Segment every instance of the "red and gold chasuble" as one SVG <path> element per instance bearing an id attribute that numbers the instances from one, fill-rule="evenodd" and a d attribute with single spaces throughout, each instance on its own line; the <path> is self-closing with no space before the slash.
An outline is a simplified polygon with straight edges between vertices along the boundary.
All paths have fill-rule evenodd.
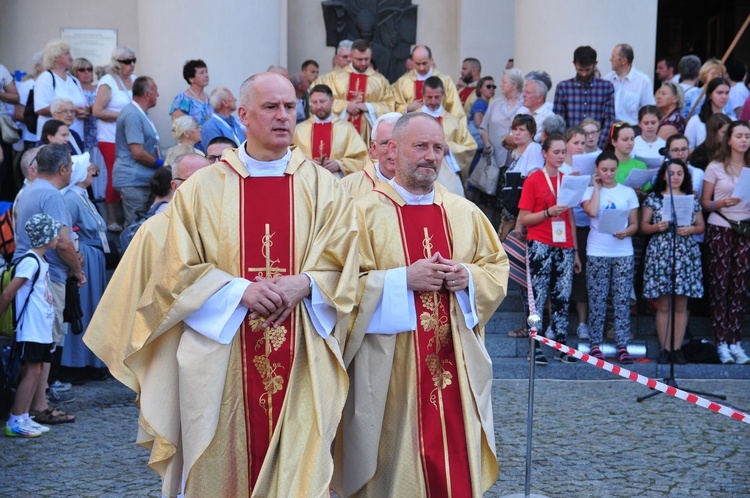
<path id="1" fill-rule="evenodd" d="M 462 104 L 465 104 L 470 95 L 476 90 L 476 86 L 472 87 L 466 87 L 461 90 L 459 94 L 459 97 Z"/>
<path id="2" fill-rule="evenodd" d="M 361 102 L 366 102 L 367 80 L 367 75 L 351 73 L 350 78 L 347 96 L 347 101 L 352 101 L 357 100 Z M 361 133 L 362 119 L 363 114 L 361 113 L 356 116 L 349 116 L 348 121 L 354 125 L 358 133 Z"/>
<path id="3" fill-rule="evenodd" d="M 450 319 L 450 293 L 444 289 L 438 292 L 415 292 L 417 327 L 413 334 L 416 357 L 420 452 L 428 497 L 457 497 L 471 496 L 471 482 L 468 455 Z M 444 258 L 450 258 L 451 254 L 447 217 L 442 206 L 434 205 L 406 205 L 397 209 L 407 265 L 439 252 Z"/>
<path id="4" fill-rule="evenodd" d="M 243 323 L 241 331 L 244 394 L 249 470 L 251 486 L 255 484 L 268 449 L 270 440 L 277 423 L 288 387 L 288 381 L 294 358 L 296 340 L 295 331 L 296 313 L 292 312 L 281 326 L 263 328 L 264 316 L 251 320 L 249 312 Z M 242 247 L 240 254 L 244 277 L 254 283 L 257 276 L 265 279 L 294 274 L 294 203 L 293 180 L 291 174 L 280 177 L 254 177 L 240 178 L 240 226 Z"/>
<path id="5" fill-rule="evenodd" d="M 311 135 L 311 142 L 312 159 L 321 164 L 326 159 L 330 159 L 331 155 L 332 141 L 332 128 L 333 126 L 331 122 L 325 123 L 314 123 Z"/>
<path id="6" fill-rule="evenodd" d="M 415 100 L 421 100 L 423 97 L 423 89 L 424 81 L 419 81 L 418 79 L 415 83 L 414 91 L 415 95 Z"/>

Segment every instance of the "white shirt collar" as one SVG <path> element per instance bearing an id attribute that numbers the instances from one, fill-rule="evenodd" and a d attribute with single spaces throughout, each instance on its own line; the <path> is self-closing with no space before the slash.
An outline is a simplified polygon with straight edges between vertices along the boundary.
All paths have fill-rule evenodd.
<path id="1" fill-rule="evenodd" d="M 390 182 L 391 180 L 383 175 L 383 174 L 379 165 L 379 161 L 375 161 L 374 164 L 376 172 L 377 175 L 379 179 L 385 182 Z"/>
<path id="2" fill-rule="evenodd" d="M 432 76 L 433 74 L 433 69 L 435 68 L 430 68 L 427 74 L 423 76 L 415 69 L 414 71 L 416 76 L 417 81 L 423 81 Z"/>
<path id="3" fill-rule="evenodd" d="M 353 73 L 359 75 L 365 75 L 367 71 L 367 69 L 363 72 L 358 71 L 355 67 L 354 69 L 353 63 L 350 63 L 349 65 L 352 70 Z"/>
<path id="4" fill-rule="evenodd" d="M 437 109 L 434 111 L 430 110 L 426 105 L 422 105 L 421 112 L 425 113 L 433 117 L 437 118 L 441 116 L 443 111 L 443 107 L 442 105 Z"/>
<path id="5" fill-rule="evenodd" d="M 429 205 L 434 203 L 434 199 L 435 191 L 433 186 L 432 191 L 426 194 L 414 194 L 397 184 L 394 177 L 392 180 L 386 180 L 389 184 L 393 186 L 396 191 L 408 205 Z"/>
<path id="6" fill-rule="evenodd" d="M 316 115 L 313 115 L 314 123 L 328 123 L 332 122 L 334 115 L 332 111 L 331 114 L 324 120 L 319 119 Z"/>
<path id="7" fill-rule="evenodd" d="M 276 177 L 283 176 L 292 154 L 290 148 L 282 158 L 271 161 L 259 161 L 249 156 L 246 151 L 246 142 L 243 142 L 239 148 L 238 155 L 240 160 L 247 169 L 251 176 L 258 177 Z"/>

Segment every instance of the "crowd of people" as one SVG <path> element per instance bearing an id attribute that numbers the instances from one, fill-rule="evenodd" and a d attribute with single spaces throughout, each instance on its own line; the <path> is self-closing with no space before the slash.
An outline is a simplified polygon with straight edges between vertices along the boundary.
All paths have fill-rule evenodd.
<path id="1" fill-rule="evenodd" d="M 572 53 L 575 76 L 554 85 L 546 71 L 523 72 L 510 61 L 496 84 L 474 57 L 463 61 L 457 83 L 438 69 L 429 46 L 416 45 L 405 74 L 392 84 L 376 70 L 369 41 L 344 41 L 337 48 L 330 73 L 309 59 L 295 75 L 278 65 L 241 83 L 238 100 L 227 85 L 209 91 L 209 67 L 199 58 L 183 65 L 186 87 L 169 106 L 175 145 L 166 151 L 150 115 L 160 95 L 154 78 L 136 75 L 136 52 L 119 46 L 97 80 L 90 60 L 73 58 L 68 44 L 52 39 L 35 58 L 33 74 L 19 82 L 0 64 L 0 99 L 20 130 L 17 142 L 3 141 L 3 194 L 12 205 L 16 244 L 14 284 L 0 296 L 0 309 L 26 301 L 15 340 L 25 366 L 5 431 L 7 436 L 38 437 L 52 425 L 76 421 L 59 406 L 74 398 L 71 381 L 105 378 L 107 371 L 138 393 L 141 412 L 139 441 L 152 448 L 151 462 L 164 478 L 163 494 L 254 491 L 267 495 L 322 494 L 330 485 L 342 495 L 421 495 L 426 488 L 462 496 L 484 492 L 498 475 L 488 380 L 493 376 L 482 328 L 505 296 L 509 267 L 512 281 L 521 286 L 524 306 L 547 310 L 546 335 L 566 344 L 571 306 L 577 316 L 576 336 L 590 341 L 590 355 L 603 360 L 609 296 L 617 362 L 633 363 L 628 349 L 633 299 L 654 302 L 661 363 L 686 363 L 682 350 L 692 301 L 707 295 L 720 362 L 750 364 L 741 344 L 745 302 L 750 284 L 750 241 L 732 224 L 750 217 L 750 201 L 734 193 L 750 180 L 750 98 L 742 62 L 701 61 L 694 55 L 658 61 L 658 85 L 635 67 L 632 46 L 618 43 L 610 56 L 611 70 L 602 77 L 595 49 L 581 45 Z M 63 315 L 73 295 L 80 303 L 81 321 L 69 330 Z M 244 455 L 239 469 L 216 466 L 226 455 Z M 295 461 L 315 462 L 317 471 L 302 478 Z M 202 420 L 180 420 L 180 413 L 198 409 Z M 570 205 L 574 177 L 587 177 Z M 561 352 L 555 358 L 568 365 L 577 359 Z M 482 180 L 493 167 L 500 172 L 489 184 Z M 548 358 L 537 348 L 533 359 L 542 365 Z M 525 324 L 509 336 L 528 337 Z M 106 267 L 117 268 L 108 286 Z M 289 468 L 293 479 L 278 479 Z M 330 453 L 340 420 L 339 439 Z"/>

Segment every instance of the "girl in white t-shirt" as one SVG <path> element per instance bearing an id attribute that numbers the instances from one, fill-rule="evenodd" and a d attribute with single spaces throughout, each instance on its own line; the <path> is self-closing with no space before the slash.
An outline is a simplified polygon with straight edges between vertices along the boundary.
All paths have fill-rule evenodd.
<path id="1" fill-rule="evenodd" d="M 600 359 L 604 358 L 600 347 L 603 342 L 607 298 L 611 288 L 614 311 L 615 338 L 617 345 L 617 360 L 624 365 L 634 362 L 627 351 L 630 334 L 630 322 L 629 299 L 634 277 L 634 251 L 631 237 L 638 231 L 638 199 L 634 189 L 615 182 L 618 160 L 613 151 L 605 151 L 597 157 L 593 188 L 589 187 L 581 204 L 590 218 L 590 229 L 587 241 L 587 253 L 586 274 L 589 303 L 588 325 L 591 348 L 590 355 Z M 624 213 L 614 217 L 621 220 L 621 225 L 612 227 L 609 218 L 603 216 L 608 209 Z"/>
<path id="2" fill-rule="evenodd" d="M 660 149 L 666 147 L 666 141 L 657 135 L 662 114 L 656 106 L 650 105 L 642 107 L 639 111 L 639 118 L 638 125 L 642 133 L 634 139 L 634 147 L 632 153 L 633 157 L 661 157 Z"/>
<path id="3" fill-rule="evenodd" d="M 31 248 L 16 265 L 14 277 L 0 297 L 0 313 L 4 312 L 15 299 L 17 318 L 15 345 L 21 351 L 21 360 L 24 366 L 23 375 L 17 388 L 10 415 L 5 427 L 5 435 L 11 437 L 38 437 L 44 432 L 48 432 L 49 428 L 41 425 L 30 419 L 29 414 L 30 407 L 39 382 L 47 382 L 41 378 L 43 363 L 50 363 L 52 359 L 54 310 L 52 296 L 49 286 L 49 266 L 44 257 L 46 251 L 57 247 L 59 233 L 62 227 L 61 223 L 44 214 L 36 214 L 30 218 L 25 227 L 30 239 Z"/>

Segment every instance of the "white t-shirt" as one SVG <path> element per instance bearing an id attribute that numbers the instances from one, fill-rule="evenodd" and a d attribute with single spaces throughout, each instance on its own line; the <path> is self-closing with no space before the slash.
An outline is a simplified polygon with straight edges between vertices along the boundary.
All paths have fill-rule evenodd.
<path id="1" fill-rule="evenodd" d="M 0 64 L 0 93 L 5 93 L 4 87 L 8 85 L 14 81 L 12 76 L 9 71 L 4 65 Z M 0 106 L 0 114 L 8 114 L 12 116 L 12 104 L 7 104 L 3 103 Z"/>
<path id="2" fill-rule="evenodd" d="M 66 98 L 72 101 L 75 106 L 87 106 L 87 100 L 85 95 L 77 80 L 67 73 L 65 80 L 53 72 L 45 71 L 40 74 L 36 81 L 34 89 L 34 107 L 36 111 L 50 106 L 55 99 L 60 98 Z M 76 117 L 74 122 L 70 129 L 75 130 L 82 138 L 84 135 L 84 128 L 83 121 Z M 42 129 L 45 123 L 53 118 L 39 115 L 37 125 L 37 135 L 40 135 Z M 53 89 L 52 79 L 54 74 L 55 85 Z"/>
<path id="3" fill-rule="evenodd" d="M 611 188 L 601 188 L 599 194 L 599 212 L 596 217 L 591 218 L 589 235 L 588 235 L 586 252 L 587 256 L 608 257 L 624 257 L 634 255 L 631 236 L 621 240 L 613 235 L 600 233 L 598 229 L 599 217 L 604 209 L 624 209 L 631 210 L 639 207 L 638 199 L 634 189 L 621 184 L 617 184 Z M 594 188 L 590 186 L 585 193 L 582 202 L 590 200 L 593 194 Z"/>
<path id="4" fill-rule="evenodd" d="M 31 296 L 23 316 L 19 317 L 16 335 L 16 340 L 20 342 L 31 342 L 45 344 L 53 343 L 53 328 L 54 316 L 53 297 L 49 287 L 50 282 L 49 275 L 49 264 L 30 249 L 27 254 L 34 254 L 31 258 L 24 258 L 16 265 L 15 276 L 28 279 L 18 291 L 15 297 L 17 312 L 20 312 L 31 291 Z M 32 281 L 39 267 L 39 275 L 32 289 Z"/>
<path id="5" fill-rule="evenodd" d="M 542 154 L 542 149 L 541 145 L 535 142 L 531 142 L 527 146 L 522 155 L 518 159 L 515 164 L 511 165 L 508 170 L 510 172 L 521 172 L 523 177 L 528 177 L 534 170 L 541 169 L 544 165 L 544 158 Z"/>
<path id="6" fill-rule="evenodd" d="M 685 135 L 688 140 L 690 149 L 694 149 L 705 141 L 706 135 L 706 125 L 700 119 L 697 112 L 689 120 L 686 126 Z"/>
<path id="7" fill-rule="evenodd" d="M 661 157 L 659 150 L 664 147 L 666 147 L 666 142 L 663 138 L 659 137 L 652 143 L 646 142 L 640 135 L 634 138 L 634 147 L 631 154 L 632 157 Z"/>
<path id="8" fill-rule="evenodd" d="M 118 81 L 110 74 L 106 74 L 98 81 L 97 89 L 104 85 L 109 86 L 111 93 L 111 98 L 105 110 L 119 113 L 119 112 L 132 101 L 132 90 L 125 90 L 121 89 Z M 101 119 L 97 119 L 97 138 L 99 142 L 115 143 L 116 122 L 106 122 Z M 135 82 L 135 75 L 131 75 L 130 80 Z"/>

